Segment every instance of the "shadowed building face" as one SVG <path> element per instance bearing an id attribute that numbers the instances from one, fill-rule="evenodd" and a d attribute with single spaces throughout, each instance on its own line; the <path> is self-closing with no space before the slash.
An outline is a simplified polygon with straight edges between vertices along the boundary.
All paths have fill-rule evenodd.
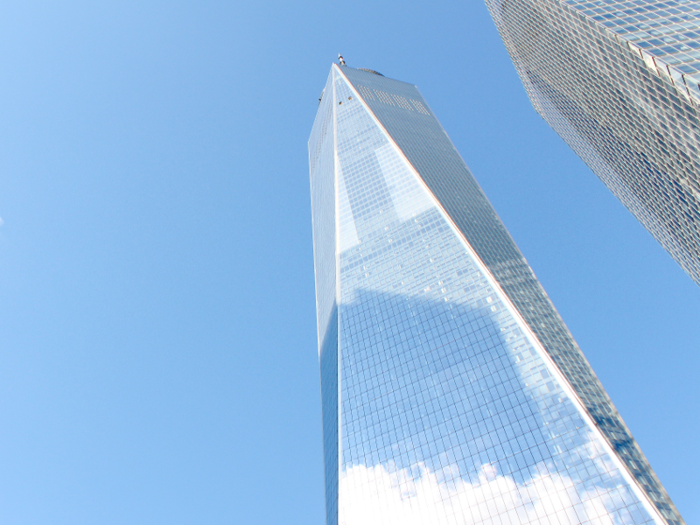
<path id="1" fill-rule="evenodd" d="M 535 109 L 635 216 L 696 283 L 700 285 L 700 123 L 698 119 L 700 100 L 700 4 L 687 0 L 673 0 L 666 2 L 611 0 L 486 0 L 487 5 Z"/>
<path id="2" fill-rule="evenodd" d="M 549 523 L 566 524 L 660 524 L 681 519 L 552 304 L 416 87 L 371 72 L 333 65 L 309 142 L 322 399 L 328 525 L 436 525 Z"/>

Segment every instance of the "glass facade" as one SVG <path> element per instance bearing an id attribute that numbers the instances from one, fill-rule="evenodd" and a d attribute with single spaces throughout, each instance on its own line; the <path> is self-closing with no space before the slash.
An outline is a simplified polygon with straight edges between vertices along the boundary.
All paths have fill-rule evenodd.
<path id="1" fill-rule="evenodd" d="M 327 525 L 606 524 L 681 524 L 682 520 L 541 286 L 417 88 L 369 71 L 333 65 L 325 87 L 309 143 L 324 442 Z"/>
<path id="2" fill-rule="evenodd" d="M 485 0 L 535 109 L 572 148 L 683 268 L 696 283 L 700 284 L 700 123 L 698 119 L 700 98 L 700 3 L 687 0 L 656 2 L 645 0 Z"/>

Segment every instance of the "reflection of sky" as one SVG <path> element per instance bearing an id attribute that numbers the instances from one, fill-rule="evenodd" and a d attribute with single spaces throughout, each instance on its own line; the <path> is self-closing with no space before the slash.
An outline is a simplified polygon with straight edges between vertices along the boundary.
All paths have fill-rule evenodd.
<path id="1" fill-rule="evenodd" d="M 335 264 L 335 247 L 334 186 L 333 177 L 326 176 L 334 171 L 334 136 L 332 127 L 333 93 L 333 73 L 330 73 L 324 93 L 327 94 L 320 103 L 318 112 L 309 141 L 309 158 L 311 177 L 312 218 L 313 224 L 314 252 L 317 293 L 317 314 L 318 340 L 323 341 L 331 312 L 334 308 L 336 283 Z"/>
<path id="2" fill-rule="evenodd" d="M 313 224 L 314 253 L 317 295 L 317 319 L 321 375 L 325 479 L 326 485 L 326 511 L 329 525 L 336 525 L 338 482 L 338 431 L 337 416 L 338 388 L 337 377 L 338 363 L 337 358 L 338 342 L 336 292 L 335 184 L 332 176 L 335 164 L 333 122 L 333 71 L 328 79 L 309 141 L 309 154 Z"/>
<path id="3" fill-rule="evenodd" d="M 569 516 L 601 519 L 592 523 L 652 523 L 649 517 L 594 434 L 492 286 L 415 177 L 339 76 L 335 82 L 337 107 L 337 161 L 341 187 L 339 244 L 347 249 L 341 255 L 340 359 L 341 369 L 341 502 L 347 525 L 365 523 L 361 517 L 373 504 L 380 506 L 369 514 L 381 513 L 381 506 L 426 506 L 447 517 L 476 497 L 493 501 L 487 512 L 512 520 L 551 512 L 563 523 L 574 523 Z M 398 522 L 399 508 L 386 523 Z M 468 520 L 443 523 L 473 523 Z"/>
<path id="4" fill-rule="evenodd" d="M 379 465 L 374 467 L 354 466 L 345 471 L 341 480 L 341 492 L 345 500 L 340 525 L 360 524 L 365 525 L 491 525 L 543 523 L 555 523 L 559 525 L 578 525 L 582 524 L 611 525 L 644 522 L 639 511 L 610 511 L 632 502 L 628 492 L 607 490 L 596 487 L 581 491 L 568 476 L 543 470 L 524 483 L 515 483 L 512 478 L 499 475 L 495 469 L 487 465 L 482 468 L 479 478 L 474 482 L 454 478 L 450 468 L 439 471 L 432 471 L 420 463 L 412 469 L 397 469 L 392 466 Z"/>
<path id="5" fill-rule="evenodd" d="M 626 41 L 631 42 L 685 73 L 697 75 L 700 70 L 700 3 L 687 0 L 673 0 L 666 2 L 634 2 L 607 0 L 566 0 L 564 3 L 589 18 L 603 25 Z"/>

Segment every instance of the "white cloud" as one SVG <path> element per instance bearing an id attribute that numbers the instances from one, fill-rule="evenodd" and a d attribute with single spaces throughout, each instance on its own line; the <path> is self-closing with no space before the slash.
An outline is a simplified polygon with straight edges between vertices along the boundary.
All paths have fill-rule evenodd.
<path id="1" fill-rule="evenodd" d="M 626 525 L 634 523 L 631 515 L 624 511 L 623 518 L 610 512 L 623 507 L 635 500 L 626 487 L 620 484 L 612 490 L 597 488 L 582 491 L 569 477 L 550 472 L 543 464 L 539 465 L 539 473 L 530 480 L 519 485 L 510 477 L 499 475 L 493 465 L 482 465 L 478 481 L 472 484 L 460 478 L 456 468 L 451 467 L 435 472 L 420 463 L 409 469 L 396 469 L 389 465 L 364 466 L 360 465 L 350 467 L 342 474 L 340 482 L 340 525 L 519 525 L 531 523 L 556 523 L 560 525 L 576 525 L 583 523 L 594 525 Z M 536 520 L 549 517 L 541 522 Z"/>

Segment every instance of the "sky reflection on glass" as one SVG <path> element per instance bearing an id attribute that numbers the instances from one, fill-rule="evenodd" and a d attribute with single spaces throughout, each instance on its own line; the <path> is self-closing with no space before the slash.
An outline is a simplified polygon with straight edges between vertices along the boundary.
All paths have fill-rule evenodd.
<path id="1" fill-rule="evenodd" d="M 405 524 L 549 523 L 633 524 L 664 523 L 580 401 L 567 380 L 503 290 L 366 104 L 368 98 L 438 125 L 420 94 L 406 96 L 405 84 L 334 65 L 324 92 L 310 142 L 310 154 L 322 383 L 328 525 Z M 430 149 L 432 139 L 438 156 L 440 143 L 435 137 L 413 135 Z M 347 79 L 348 72 L 355 80 L 355 87 Z"/>

